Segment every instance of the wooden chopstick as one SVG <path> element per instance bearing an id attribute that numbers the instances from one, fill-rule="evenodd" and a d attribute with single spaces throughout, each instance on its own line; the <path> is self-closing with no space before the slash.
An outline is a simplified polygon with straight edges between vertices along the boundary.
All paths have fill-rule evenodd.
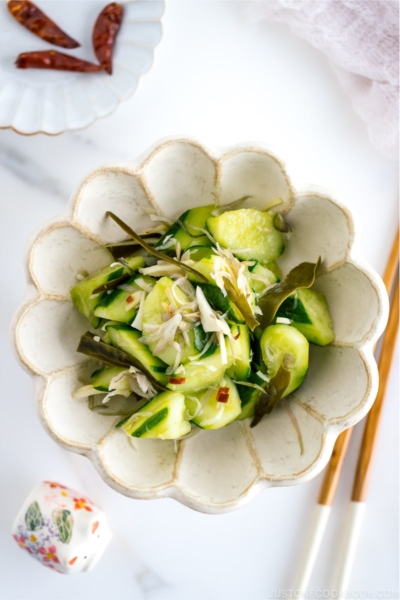
<path id="1" fill-rule="evenodd" d="M 398 229 L 392 246 L 383 278 L 382 278 L 388 293 L 390 295 L 398 272 L 399 264 L 399 229 Z"/>
<path id="2" fill-rule="evenodd" d="M 339 435 L 335 444 L 331 458 L 326 468 L 324 479 L 321 486 L 318 500 L 318 504 L 330 506 L 332 505 L 336 492 L 348 447 L 353 430 L 352 426 Z M 394 240 L 383 277 L 383 281 L 389 295 L 390 295 L 396 278 L 399 266 L 399 229 L 398 229 Z"/>
<path id="3" fill-rule="evenodd" d="M 303 554 L 300 559 L 294 587 L 300 594 L 296 597 L 300 600 L 304 597 L 319 550 L 330 514 L 353 429 L 349 428 L 341 433 L 337 439 L 323 480 L 307 538 Z M 361 488 L 365 491 L 369 475 L 372 453 L 375 446 L 380 414 L 389 374 L 391 360 L 387 360 L 386 369 L 382 374 L 382 383 L 380 387 L 381 400 L 376 399 L 377 415 L 370 426 L 368 459 L 363 459 L 359 477 L 356 481 L 360 481 L 361 473 L 365 473 L 362 478 L 363 484 Z M 361 524 L 361 510 L 355 515 L 350 515 L 350 524 L 353 528 L 348 529 L 346 539 L 352 539 L 353 543 L 350 552 L 345 541 L 343 560 L 338 569 L 339 575 L 337 579 L 342 583 L 348 579 L 355 550 L 357 537 L 354 533 L 354 525 L 358 526 L 358 532 Z M 399 263 L 399 229 L 393 243 L 383 278 L 387 290 L 390 296 L 397 274 Z M 390 325 L 390 334 L 387 339 L 385 335 L 384 343 L 394 344 L 396 333 L 396 325 Z M 393 300 L 397 307 L 397 320 L 396 317 L 396 307 L 390 322 L 398 323 L 398 286 Z M 388 356 L 382 345 L 380 365 L 384 363 L 384 356 Z M 352 502 L 353 507 L 360 507 L 362 503 Z M 376 432 L 372 434 L 375 426 Z"/>
<path id="4" fill-rule="evenodd" d="M 354 482 L 352 497 L 349 504 L 347 517 L 344 525 L 342 542 L 338 556 L 336 573 L 334 585 L 334 589 L 341 592 L 347 591 L 366 506 L 366 496 L 371 472 L 373 455 L 376 445 L 384 400 L 390 372 L 391 365 L 396 345 L 399 320 L 399 285 L 397 284 L 394 291 L 388 323 L 383 341 L 379 364 L 380 385 L 375 402 L 366 419 L 366 425 L 360 450 Z"/>
<path id="5" fill-rule="evenodd" d="M 317 503 L 321 505 L 332 506 L 336 493 L 344 463 L 345 458 L 348 448 L 353 430 L 352 426 L 339 435 L 335 443 L 331 457 L 325 471 L 325 476 L 321 486 Z"/>
<path id="6" fill-rule="evenodd" d="M 357 465 L 352 494 L 351 501 L 361 502 L 365 502 L 371 471 L 372 461 L 376 445 L 379 428 L 381 422 L 382 410 L 388 383 L 390 371 L 395 349 L 399 322 L 399 283 L 397 280 L 392 300 L 391 309 L 380 356 L 378 367 L 380 381 L 378 393 L 374 403 L 367 417 Z"/>

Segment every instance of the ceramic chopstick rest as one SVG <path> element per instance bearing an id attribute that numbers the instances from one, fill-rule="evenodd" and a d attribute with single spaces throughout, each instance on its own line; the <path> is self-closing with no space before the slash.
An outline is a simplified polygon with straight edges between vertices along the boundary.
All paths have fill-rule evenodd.
<path id="1" fill-rule="evenodd" d="M 79 493 L 56 482 L 44 481 L 35 487 L 24 502 L 14 522 L 12 534 L 18 545 L 43 565 L 61 573 L 70 574 L 91 569 L 102 555 L 112 536 L 104 512 L 90 500 Z"/>

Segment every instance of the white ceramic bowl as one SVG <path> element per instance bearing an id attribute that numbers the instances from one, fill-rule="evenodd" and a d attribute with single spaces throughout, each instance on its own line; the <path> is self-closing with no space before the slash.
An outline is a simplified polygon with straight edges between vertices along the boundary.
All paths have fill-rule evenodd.
<path id="1" fill-rule="evenodd" d="M 161 18 L 164 10 L 164 0 L 121 0 L 124 5 L 124 16 L 114 49 L 112 77 L 105 73 L 79 73 L 30 69 L 25 70 L 17 69 L 14 64 L 17 57 L 21 52 L 52 49 L 97 63 L 92 46 L 92 29 L 98 14 L 108 2 L 104 0 L 54 0 L 47 2 L 38 0 L 38 5 L 58 24 L 75 39 L 81 43 L 81 47 L 71 50 L 56 47 L 42 40 L 23 27 L 9 14 L 5 2 L 0 2 L 0 128 L 11 128 L 20 134 L 31 135 L 39 132 L 54 135 L 70 130 L 81 129 L 90 125 L 98 118 L 107 116 L 115 110 L 120 102 L 130 97 L 137 88 L 140 77 L 150 69 L 153 61 L 154 50 L 162 36 Z"/>
<path id="2" fill-rule="evenodd" d="M 13 328 L 16 349 L 22 363 L 34 376 L 39 417 L 49 434 L 63 447 L 87 456 L 107 483 L 116 490 L 131 497 L 142 499 L 172 497 L 193 508 L 204 512 L 219 513 L 240 507 L 264 488 L 304 483 L 317 474 L 327 463 L 338 434 L 359 421 L 368 411 L 377 393 L 378 377 L 372 349 L 386 323 L 388 308 L 387 296 L 382 282 L 375 272 L 362 262 L 356 253 L 353 222 L 348 210 L 327 196 L 312 192 L 299 193 L 294 190 L 282 162 L 260 144 L 248 143 L 225 149 L 211 148 L 189 139 L 167 139 L 156 144 L 135 162 L 103 167 L 89 174 L 73 196 L 65 213 L 43 226 L 30 243 L 27 259 L 28 293 L 17 313 Z M 304 452 L 301 456 L 295 430 L 285 410 L 279 408 L 252 430 L 247 422 L 236 422 L 219 431 L 203 432 L 178 444 L 177 453 L 171 441 L 139 440 L 135 449 L 124 432 L 114 428 L 116 418 L 97 415 L 88 410 L 86 402 L 72 399 L 71 392 L 79 386 L 78 377 L 91 371 L 95 365 L 75 351 L 79 337 L 89 327 L 70 302 L 69 291 L 80 268 L 94 271 L 110 262 L 110 254 L 98 245 L 121 239 L 121 230 L 104 214 L 109 208 L 138 230 L 150 223 L 142 207 L 156 209 L 174 218 L 190 207 L 217 202 L 224 204 L 250 194 L 248 205 L 263 208 L 268 201 L 280 195 L 293 230 L 284 253 L 279 262 L 284 274 L 301 261 L 314 261 L 322 255 L 324 272 L 317 280 L 314 287 L 325 294 L 329 302 L 336 338 L 332 345 L 325 347 L 311 345 L 310 368 L 306 381 L 292 396 L 292 406 L 304 437 Z"/>

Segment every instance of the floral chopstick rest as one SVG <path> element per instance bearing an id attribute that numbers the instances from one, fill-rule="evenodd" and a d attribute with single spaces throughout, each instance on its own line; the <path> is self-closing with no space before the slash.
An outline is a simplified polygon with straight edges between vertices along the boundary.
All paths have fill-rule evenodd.
<path id="1" fill-rule="evenodd" d="M 25 501 L 14 523 L 12 534 L 19 546 L 24 549 L 43 565 L 61 573 L 70 574 L 91 569 L 102 555 L 112 536 L 104 512 L 92 502 L 81 494 L 56 482 L 45 481 L 36 486 Z"/>

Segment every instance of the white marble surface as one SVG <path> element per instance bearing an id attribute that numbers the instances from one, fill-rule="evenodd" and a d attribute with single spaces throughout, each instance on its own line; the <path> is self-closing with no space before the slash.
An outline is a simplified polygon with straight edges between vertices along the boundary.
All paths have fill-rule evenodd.
<path id="1" fill-rule="evenodd" d="M 351 208 L 363 237 L 364 257 L 382 273 L 397 224 L 398 166 L 381 156 L 369 142 L 363 124 L 358 120 L 323 56 L 278 24 L 254 24 L 243 17 L 247 6 L 239 2 L 168 1 L 164 21 L 164 37 L 156 53 L 154 68 L 145 76 L 135 95 L 110 116 L 85 130 L 56 137 L 21 137 L 11 131 L 0 131 L 1 250 L 3 271 L 0 301 L 1 337 L 1 380 L 0 463 L 2 487 L 0 518 L 0 600 L 114 600 L 135 599 L 212 600 L 262 600 L 289 588 L 322 476 L 303 486 L 266 491 L 241 510 L 218 517 L 196 513 L 170 500 L 146 502 L 127 499 L 109 490 L 85 458 L 62 451 L 43 431 L 35 415 L 32 380 L 20 369 L 10 349 L 8 324 L 25 288 L 22 260 L 25 241 L 37 225 L 60 212 L 81 176 L 102 163 L 136 156 L 155 140 L 168 134 L 190 134 L 221 146 L 244 140 L 260 140 L 272 145 L 286 161 L 296 183 L 311 182 L 325 187 Z M 104 558 L 92 573 L 67 579 L 44 569 L 20 550 L 10 536 L 12 521 L 27 492 L 41 479 L 56 479 L 87 494 L 106 510 L 115 536 Z M 351 580 L 354 592 L 393 590 L 398 588 L 398 376 L 394 368 L 390 382 L 372 478 L 364 527 Z M 328 590 L 363 426 L 356 427 L 323 549 L 312 580 L 312 590 Z"/>

